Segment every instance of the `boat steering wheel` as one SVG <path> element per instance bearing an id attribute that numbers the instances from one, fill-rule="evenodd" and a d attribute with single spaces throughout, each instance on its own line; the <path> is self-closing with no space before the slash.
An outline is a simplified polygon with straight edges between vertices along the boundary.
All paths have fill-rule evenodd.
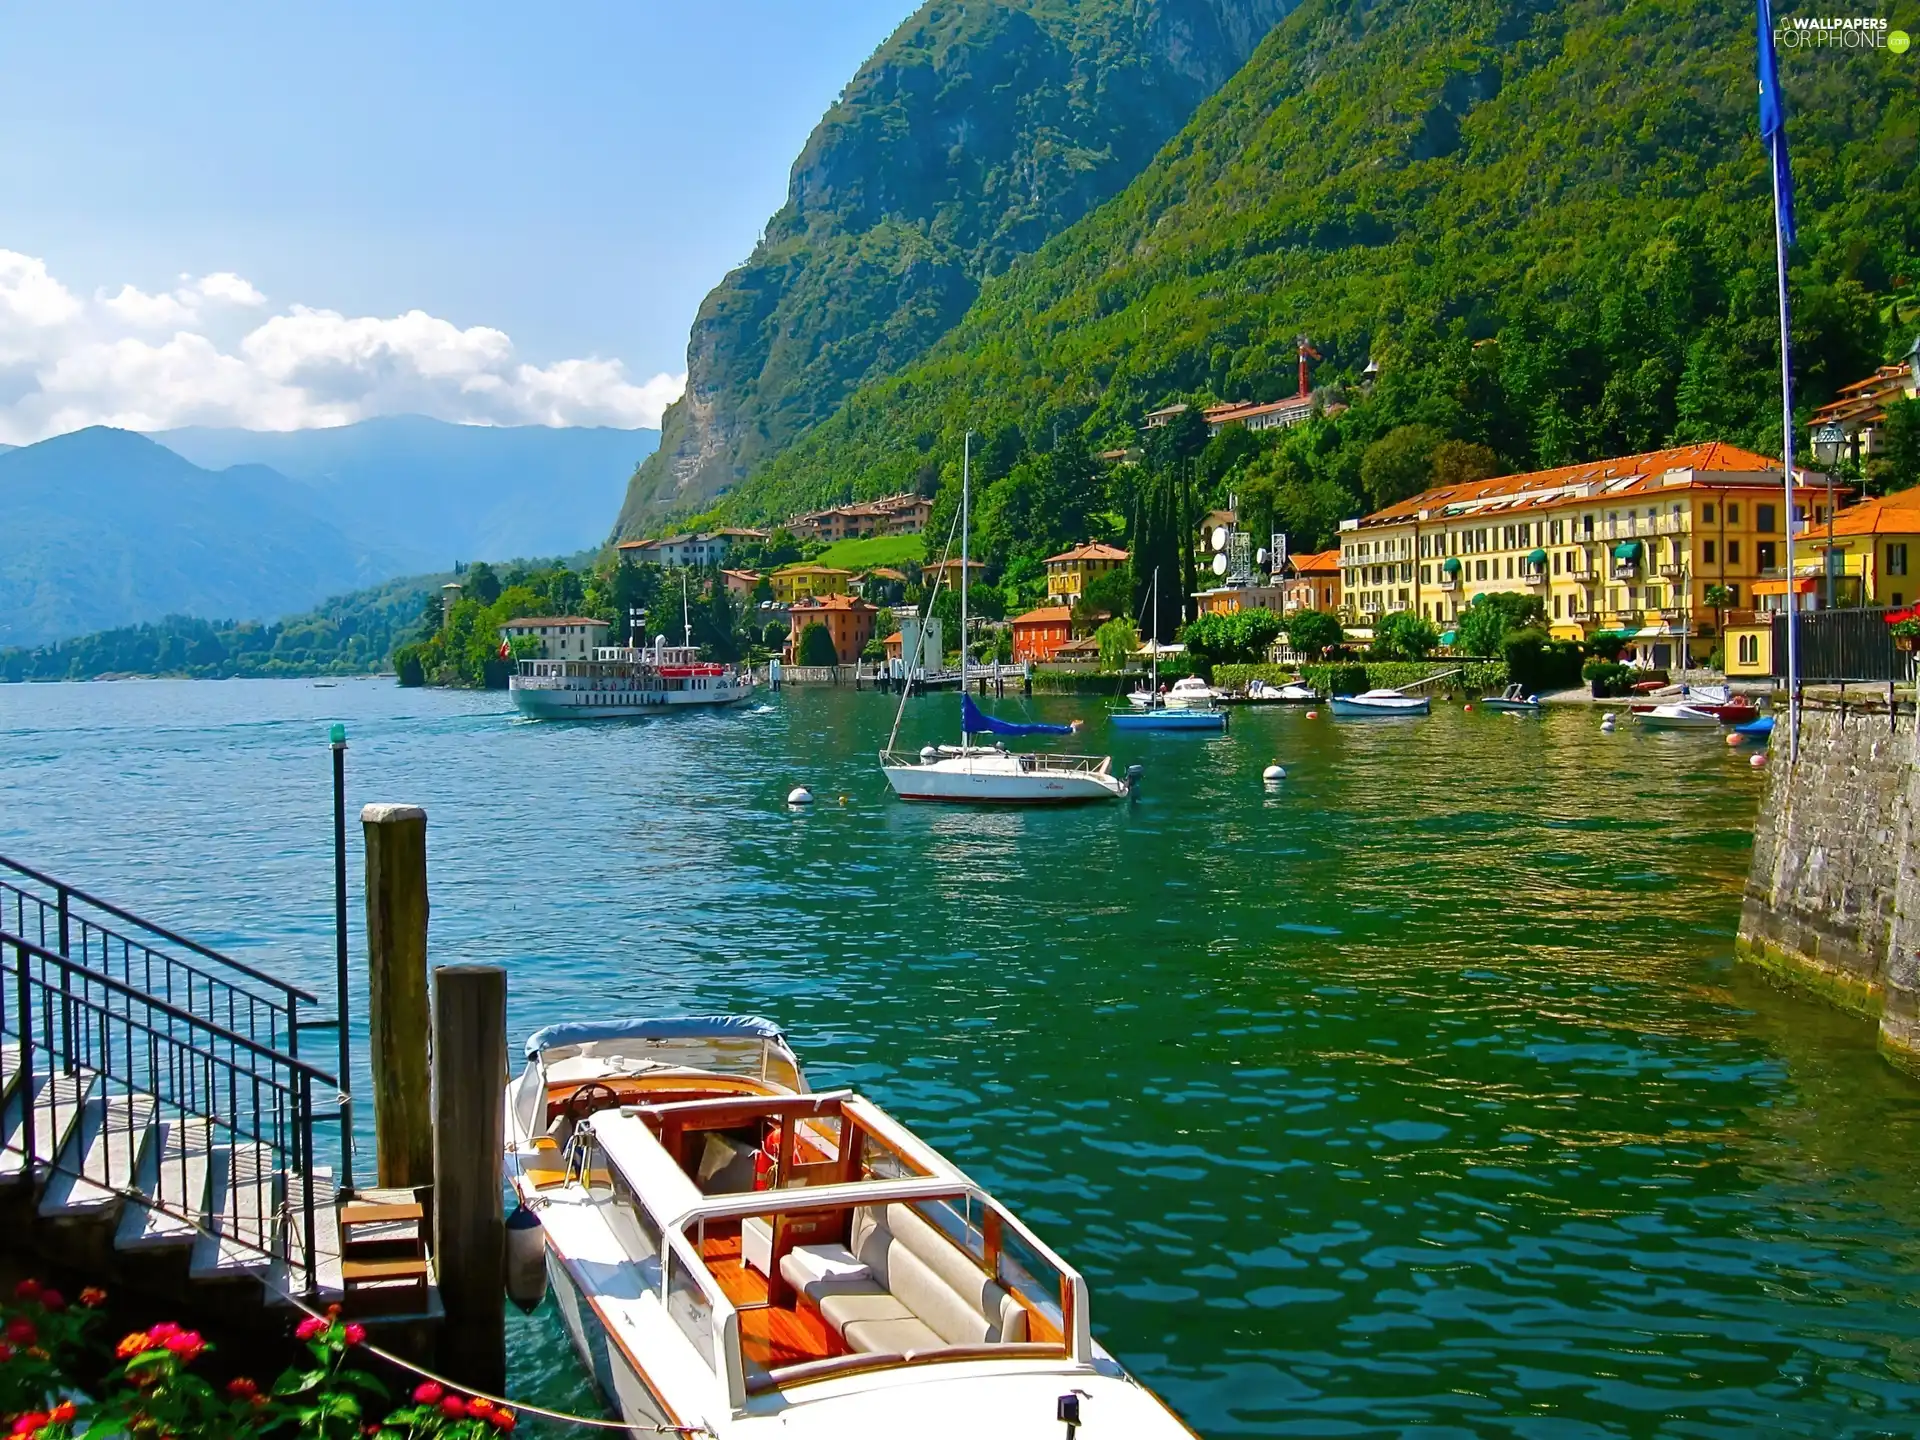
<path id="1" fill-rule="evenodd" d="M 577 1123 L 599 1111 L 621 1103 L 621 1097 L 614 1088 L 598 1081 L 588 1081 L 579 1086 L 567 1099 L 563 1107 L 565 1115 Z"/>

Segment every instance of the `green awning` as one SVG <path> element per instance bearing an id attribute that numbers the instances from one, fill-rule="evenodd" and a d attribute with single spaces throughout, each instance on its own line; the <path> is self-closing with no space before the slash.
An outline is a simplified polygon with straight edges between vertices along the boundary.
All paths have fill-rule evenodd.
<path id="1" fill-rule="evenodd" d="M 1543 569 L 1547 566 L 1549 556 L 1543 548 L 1535 548 L 1526 558 L 1529 565 Z"/>
<path id="2" fill-rule="evenodd" d="M 1459 573 L 1461 566 L 1461 561 L 1456 557 L 1449 556 L 1443 560 L 1440 568 L 1444 573 L 1451 574 Z"/>
<path id="3" fill-rule="evenodd" d="M 1634 561 L 1638 559 L 1641 553 L 1641 542 L 1634 540 L 1626 540 L 1616 546 L 1613 553 L 1616 560 L 1625 561 Z"/>
<path id="4" fill-rule="evenodd" d="M 1457 633 L 1451 629 L 1439 635 L 1439 643 L 1444 646 L 1450 646 L 1456 643 Z"/>

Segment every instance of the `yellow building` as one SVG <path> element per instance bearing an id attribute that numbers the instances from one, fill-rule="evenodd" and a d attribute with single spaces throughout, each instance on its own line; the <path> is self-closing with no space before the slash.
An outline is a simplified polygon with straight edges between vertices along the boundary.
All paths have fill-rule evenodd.
<path id="1" fill-rule="evenodd" d="M 1773 625 L 1770 618 L 1748 623 L 1727 625 L 1724 638 L 1724 671 L 1730 679 L 1765 679 L 1773 675 Z"/>
<path id="2" fill-rule="evenodd" d="M 1755 582 L 1784 578 L 1786 523 L 1779 462 L 1717 441 L 1437 488 L 1340 527 L 1343 608 L 1351 623 L 1369 624 L 1385 613 L 1409 609 L 1447 628 L 1478 594 L 1514 591 L 1538 596 L 1555 635 L 1583 639 L 1602 629 L 1634 636 L 1633 657 L 1661 666 L 1678 661 L 1678 639 L 1751 617 Z M 1826 520 L 1824 478 L 1801 472 L 1793 496 L 1800 545 Z M 1705 597 L 1713 585 L 1727 592 L 1717 610 Z"/>
<path id="3" fill-rule="evenodd" d="M 1045 560 L 1049 601 L 1070 606 L 1078 602 L 1093 579 L 1127 564 L 1128 552 L 1105 543 L 1084 543 Z"/>
<path id="4" fill-rule="evenodd" d="M 768 577 L 776 602 L 789 605 L 801 600 L 833 594 L 847 594 L 853 573 L 847 570 L 810 563 L 801 563 L 783 567 L 772 572 Z"/>
<path id="5" fill-rule="evenodd" d="M 1800 572 L 1824 576 L 1824 565 L 1831 563 L 1836 579 L 1837 603 L 1900 607 L 1920 598 L 1915 566 L 1920 564 L 1920 488 L 1914 488 L 1839 510 L 1833 520 L 1831 546 L 1832 562 L 1826 560 L 1830 540 L 1824 524 L 1806 538 L 1815 556 L 1813 564 Z"/>

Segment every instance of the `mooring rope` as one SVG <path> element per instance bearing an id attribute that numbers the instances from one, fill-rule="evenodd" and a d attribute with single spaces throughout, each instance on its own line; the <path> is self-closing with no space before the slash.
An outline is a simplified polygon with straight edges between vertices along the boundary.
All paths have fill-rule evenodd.
<path id="1" fill-rule="evenodd" d="M 573 1414 L 494 1394 L 431 1370 L 368 1341 L 355 1346 L 403 1370 L 465 1396 L 479 1398 L 515 1412 L 583 1427 L 649 1434 L 717 1437 L 709 1425 L 651 1425 Z M 177 1211 L 131 1187 L 109 1187 L 122 1198 L 167 1215 L 219 1244 L 228 1239 L 205 1227 L 194 1217 Z M 275 1282 L 269 1272 L 261 1282 L 310 1318 L 333 1323 L 335 1318 L 315 1308 L 305 1300 Z M 281 1201 L 282 1219 L 292 1225 L 291 1201 Z M 282 1257 L 291 1269 L 293 1261 Z"/>

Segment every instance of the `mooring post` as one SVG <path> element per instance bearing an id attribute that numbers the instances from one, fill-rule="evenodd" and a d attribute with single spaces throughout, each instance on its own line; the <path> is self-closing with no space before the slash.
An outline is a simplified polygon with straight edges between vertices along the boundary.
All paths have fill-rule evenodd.
<path id="1" fill-rule="evenodd" d="M 433 1050 L 434 1142 L 433 1237 L 438 1282 L 446 1317 L 441 1339 L 441 1368 L 452 1377 L 476 1388 L 500 1393 L 505 1380 L 504 1336 L 505 1234 L 502 1208 L 505 1087 L 507 1076 L 505 969 L 487 965 L 448 965 L 433 972 L 435 1031 Z"/>
<path id="2" fill-rule="evenodd" d="M 375 1125 L 377 1184 L 383 1187 L 411 1188 L 433 1183 L 433 1145 L 429 1083 L 429 1003 L 426 960 L 428 916 L 425 810 L 410 804 L 370 804 L 363 808 L 369 988 L 368 1017 Z"/>

